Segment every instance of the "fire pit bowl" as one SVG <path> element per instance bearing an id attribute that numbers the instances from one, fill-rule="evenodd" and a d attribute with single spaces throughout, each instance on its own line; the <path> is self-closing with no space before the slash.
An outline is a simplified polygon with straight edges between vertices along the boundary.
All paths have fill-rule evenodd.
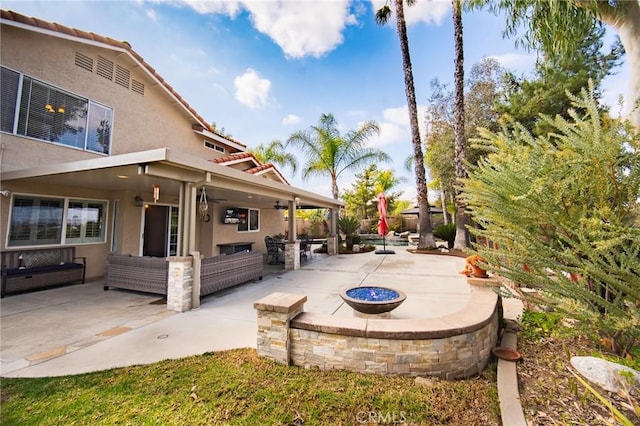
<path id="1" fill-rule="evenodd" d="M 379 314 L 389 312 L 396 308 L 406 300 L 406 294 L 399 290 L 385 287 L 371 286 L 365 287 L 356 287 L 343 290 L 340 295 L 343 300 L 351 307 L 358 312 L 366 314 Z"/>

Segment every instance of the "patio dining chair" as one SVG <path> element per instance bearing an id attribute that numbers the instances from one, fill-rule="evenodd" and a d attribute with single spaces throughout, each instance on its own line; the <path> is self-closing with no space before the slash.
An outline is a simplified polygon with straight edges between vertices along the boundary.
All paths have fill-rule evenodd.
<path id="1" fill-rule="evenodd" d="M 265 238 L 265 243 L 267 250 L 267 258 L 266 260 L 268 264 L 280 264 L 284 263 L 284 256 L 283 243 L 276 241 L 273 237 L 267 236 Z"/>
<path id="2" fill-rule="evenodd" d="M 300 255 L 301 261 L 304 256 L 305 259 L 313 257 L 312 256 L 312 254 L 310 240 L 308 236 L 304 235 L 300 237 L 301 241 L 300 242 Z M 307 252 L 309 253 L 308 258 L 307 256 Z"/>

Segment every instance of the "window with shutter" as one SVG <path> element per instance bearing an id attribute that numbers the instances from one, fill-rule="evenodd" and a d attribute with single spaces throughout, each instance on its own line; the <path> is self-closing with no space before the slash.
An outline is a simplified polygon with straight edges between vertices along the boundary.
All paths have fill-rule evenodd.
<path id="1" fill-rule="evenodd" d="M 113 109 L 57 88 L 50 85 L 2 67 L 2 80 L 0 97 L 1 101 L 1 130 L 7 132 L 56 143 L 102 154 L 109 154 L 110 150 L 112 131 Z M 18 119 L 16 126 L 15 119 L 16 115 Z"/>
<path id="2" fill-rule="evenodd" d="M 51 244 L 61 244 L 61 238 L 63 211 L 63 199 L 52 199 L 15 196 L 11 215 L 8 246 L 15 246 L 44 245 Z"/>
<path id="3" fill-rule="evenodd" d="M 0 81 L 1 90 L 0 103 L 0 131 L 14 133 L 14 127 L 16 108 L 18 97 L 18 93 L 20 78 L 20 74 L 16 72 L 3 67 L 1 70 Z"/>
<path id="4" fill-rule="evenodd" d="M 104 243 L 105 239 L 105 214 L 107 210 L 107 201 L 72 199 L 67 202 L 62 198 L 50 198 L 16 195 L 13 199 L 8 240 L 8 247 L 19 247 L 58 244 Z M 66 217 L 66 224 L 62 221 Z"/>

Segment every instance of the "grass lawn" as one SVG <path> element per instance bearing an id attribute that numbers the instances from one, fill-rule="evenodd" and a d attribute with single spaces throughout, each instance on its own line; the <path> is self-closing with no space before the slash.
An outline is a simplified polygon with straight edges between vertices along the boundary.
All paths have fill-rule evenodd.
<path id="1" fill-rule="evenodd" d="M 339 425 L 404 423 L 422 425 L 500 425 L 494 363 L 490 364 L 482 375 L 467 380 L 451 381 L 428 379 L 426 383 L 417 383 L 414 378 L 375 376 L 343 371 L 323 371 L 283 366 L 258 357 L 254 349 L 241 349 L 207 354 L 176 360 L 168 360 L 153 364 L 66 377 L 25 379 L 2 378 L 1 387 L 0 424 L 5 425 L 169 424 L 184 425 L 221 424 L 238 425 Z"/>

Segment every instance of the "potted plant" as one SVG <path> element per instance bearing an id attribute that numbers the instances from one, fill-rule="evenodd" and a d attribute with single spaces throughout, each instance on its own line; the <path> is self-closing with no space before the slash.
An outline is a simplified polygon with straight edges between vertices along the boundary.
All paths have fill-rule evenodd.
<path id="1" fill-rule="evenodd" d="M 355 234 L 358 232 L 360 224 L 359 220 L 355 217 L 351 216 L 342 216 L 338 218 L 337 224 L 339 228 L 345 235 L 346 243 L 346 247 L 347 251 L 351 252 L 353 251 L 354 239 Z"/>
<path id="2" fill-rule="evenodd" d="M 456 233 L 456 223 L 451 223 L 449 224 L 445 224 L 437 226 L 433 229 L 433 235 L 437 238 L 441 239 L 447 242 L 447 248 L 452 249 L 454 245 Z"/>
<path id="3" fill-rule="evenodd" d="M 479 255 L 475 254 L 467 257 L 466 260 L 465 267 L 460 273 L 465 275 L 469 277 L 469 276 L 473 276 L 479 278 L 488 278 L 487 271 L 479 266 L 478 267 L 478 263 L 485 263 L 484 259 L 482 259 Z"/>

